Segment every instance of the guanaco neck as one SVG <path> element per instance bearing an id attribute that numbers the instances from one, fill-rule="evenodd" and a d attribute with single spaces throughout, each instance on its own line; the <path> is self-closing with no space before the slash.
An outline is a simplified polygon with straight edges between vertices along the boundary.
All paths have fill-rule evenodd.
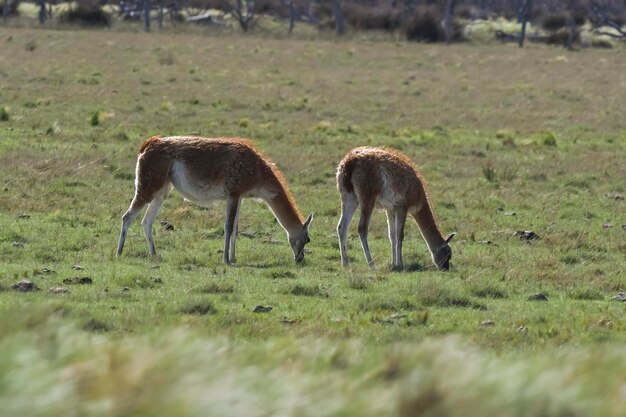
<path id="1" fill-rule="evenodd" d="M 276 185 L 279 191 L 276 195 L 265 200 L 278 221 L 289 236 L 295 235 L 301 231 L 303 226 L 302 218 L 296 206 L 285 187 L 276 179 Z"/>
<path id="2" fill-rule="evenodd" d="M 428 246 L 430 252 L 434 253 L 445 244 L 445 239 L 438 227 L 435 220 L 429 200 L 424 192 L 423 199 L 423 203 L 417 207 L 412 214 L 416 221 L 422 235 Z"/>

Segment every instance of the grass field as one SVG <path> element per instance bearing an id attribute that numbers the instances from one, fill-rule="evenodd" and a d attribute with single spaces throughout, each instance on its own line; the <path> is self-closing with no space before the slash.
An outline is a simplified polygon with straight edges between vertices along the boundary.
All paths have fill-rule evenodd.
<path id="1" fill-rule="evenodd" d="M 623 48 L 566 53 L 557 48 L 465 44 L 448 46 L 385 42 L 263 39 L 206 32 L 192 35 L 0 28 L 0 416 L 90 415 L 401 416 L 617 416 L 623 414 L 626 391 L 626 304 L 612 298 L 626 289 L 626 123 L 623 113 L 626 61 Z M 156 258 L 150 258 L 140 225 L 133 225 L 122 258 L 114 258 L 121 217 L 133 195 L 134 164 L 141 141 L 155 134 L 190 134 L 249 137 L 281 167 L 303 214 L 315 214 L 304 267 L 295 266 L 284 232 L 263 204 L 245 200 L 241 213 L 237 266 L 222 264 L 224 202 L 202 210 L 172 192 L 158 218 L 175 226 L 172 231 L 155 224 Z M 364 144 L 393 146 L 413 158 L 428 181 L 435 212 L 444 233 L 457 231 L 451 272 L 436 272 L 415 224 L 407 224 L 404 252 L 406 271 L 393 273 L 384 213 L 375 212 L 369 240 L 379 270 L 368 271 L 353 222 L 350 237 L 351 269 L 341 268 L 335 228 L 340 212 L 334 176 L 337 163 L 350 148 Z M 27 278 L 41 290 L 18 293 L 11 286 Z M 528 242 L 514 234 L 529 229 L 541 238 Z M 90 277 L 92 284 L 69 284 L 64 279 Z M 274 307 L 269 313 L 253 313 L 256 305 Z M 548 301 L 528 301 L 534 293 L 546 294 Z M 70 292 L 50 292 L 60 286 Z"/>

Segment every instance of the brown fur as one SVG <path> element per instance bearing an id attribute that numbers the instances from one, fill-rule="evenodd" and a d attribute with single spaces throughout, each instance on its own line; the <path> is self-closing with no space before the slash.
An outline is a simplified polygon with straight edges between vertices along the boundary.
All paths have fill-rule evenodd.
<path id="1" fill-rule="evenodd" d="M 184 162 L 199 174 L 197 180 L 215 184 L 223 184 L 226 193 L 243 194 L 260 184 L 266 184 L 270 189 L 278 194 L 283 194 L 301 222 L 302 217 L 280 170 L 258 150 L 252 141 L 242 138 L 216 138 L 182 137 L 175 143 L 159 136 L 153 136 L 141 144 L 137 177 L 142 180 L 138 184 L 138 194 L 146 197 L 146 201 L 168 181 L 169 166 L 174 159 Z M 221 164 L 211 164 L 210 160 L 219 160 Z"/>
<path id="2" fill-rule="evenodd" d="M 404 237 L 404 225 L 407 214 L 411 214 L 416 221 L 433 257 L 435 264 L 442 269 L 447 269 L 451 253 L 447 244 L 454 235 L 444 238 L 437 225 L 433 214 L 426 189 L 426 182 L 415 165 L 407 156 L 393 149 L 382 147 L 359 147 L 351 150 L 338 165 L 337 174 L 337 185 L 342 201 L 342 214 L 337 228 L 343 265 L 348 266 L 346 236 L 347 228 L 357 207 L 361 206 L 361 215 L 358 229 L 365 255 L 369 265 L 374 267 L 367 240 L 368 230 L 372 213 L 375 206 L 383 207 L 387 212 L 394 267 L 402 268 L 402 241 Z"/>
<path id="3" fill-rule="evenodd" d="M 386 169 L 391 175 L 389 176 L 390 184 L 385 184 L 401 199 L 399 203 L 404 205 L 411 214 L 429 204 L 425 180 L 413 162 L 405 155 L 396 150 L 385 147 L 358 147 L 351 150 L 339 164 L 337 174 L 338 188 L 351 193 L 355 192 L 363 201 L 375 200 L 383 190 L 383 181 L 381 169 Z"/>
<path id="4" fill-rule="evenodd" d="M 155 135 L 157 136 L 152 136 L 152 137 L 145 140 L 144 141 L 141 145 L 139 151 L 139 153 L 143 153 L 144 150 L 153 142 L 157 141 L 162 137 L 159 135 Z"/>

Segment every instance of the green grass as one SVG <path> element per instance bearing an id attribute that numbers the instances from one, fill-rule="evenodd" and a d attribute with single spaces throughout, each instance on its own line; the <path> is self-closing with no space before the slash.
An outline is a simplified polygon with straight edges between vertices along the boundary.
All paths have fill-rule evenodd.
<path id="1" fill-rule="evenodd" d="M 623 379 L 626 305 L 610 299 L 626 287 L 625 201 L 606 197 L 607 193 L 626 194 L 626 124 L 621 107 L 626 58 L 622 50 L 589 50 L 565 56 L 563 50 L 533 46 L 523 50 L 497 45 L 420 45 L 386 42 L 260 39 L 236 36 L 2 29 L 0 106 L 10 117 L 0 122 L 0 358 L 0 409 L 7 415 L 58 415 L 72 410 L 81 415 L 221 415 L 575 415 L 620 415 Z M 251 137 L 281 168 L 303 213 L 315 212 L 305 265 L 295 266 L 285 234 L 265 206 L 249 200 L 242 205 L 236 267 L 222 264 L 224 202 L 204 210 L 171 193 L 158 218 L 174 225 L 171 231 L 155 222 L 156 257 L 150 259 L 139 221 L 131 228 L 122 258 L 114 258 L 121 217 L 132 197 L 136 152 L 142 140 L 154 134 L 191 134 Z M 339 215 L 339 200 L 333 179 L 337 163 L 354 145 L 390 145 L 411 156 L 428 180 L 431 198 L 443 233 L 456 232 L 452 271 L 436 272 L 414 223 L 407 224 L 403 272 L 392 271 L 384 214 L 376 212 L 370 230 L 370 246 L 379 270 L 368 271 L 353 222 L 349 238 L 350 270 L 341 268 L 335 228 Z M 24 278 L 35 282 L 41 291 L 30 293 L 12 292 L 11 286 Z M 515 231 L 533 230 L 541 238 L 527 243 Z M 89 277 L 93 284 L 64 284 L 63 279 Z M 527 301 L 530 294 L 544 293 L 549 301 Z M 269 313 L 253 313 L 256 305 L 272 306 Z M 53 287 L 67 287 L 69 293 L 50 293 Z"/>

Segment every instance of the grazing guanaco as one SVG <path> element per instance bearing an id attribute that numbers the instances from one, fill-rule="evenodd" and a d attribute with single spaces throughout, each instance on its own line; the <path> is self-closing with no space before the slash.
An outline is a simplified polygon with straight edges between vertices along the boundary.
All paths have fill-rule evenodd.
<path id="1" fill-rule="evenodd" d="M 298 264 L 304 260 L 304 245 L 310 241 L 308 231 L 312 218 L 312 213 L 304 222 L 279 169 L 272 162 L 257 151 L 250 140 L 237 138 L 165 137 L 155 136 L 144 141 L 140 148 L 136 167 L 135 194 L 129 208 L 122 217 L 122 227 L 116 254 L 121 255 L 128 229 L 144 207 L 148 206 L 142 223 L 151 256 L 156 254 L 152 233 L 153 222 L 172 185 L 188 200 L 206 207 L 216 200 L 226 200 L 226 212 L 224 248 L 223 257 L 226 264 L 235 263 L 235 245 L 238 228 L 239 209 L 243 198 L 249 197 L 263 199 L 287 234 L 295 260 Z"/>
<path id="2" fill-rule="evenodd" d="M 456 233 L 444 237 L 437 226 L 425 188 L 425 181 L 411 160 L 400 152 L 388 148 L 374 147 L 359 147 L 351 150 L 338 165 L 337 174 L 337 185 L 341 198 L 341 216 L 337 228 L 339 238 L 341 258 L 344 267 L 348 266 L 347 248 L 346 243 L 348 227 L 357 208 L 361 205 L 361 212 L 358 231 L 363 249 L 368 264 L 373 270 L 374 264 L 371 256 L 367 238 L 372 213 L 375 207 L 386 209 L 389 237 L 392 249 L 392 264 L 395 269 L 403 269 L 402 245 L 407 214 L 411 214 L 415 220 L 432 256 L 433 263 L 441 270 L 448 270 L 452 253 L 449 243 Z"/>

